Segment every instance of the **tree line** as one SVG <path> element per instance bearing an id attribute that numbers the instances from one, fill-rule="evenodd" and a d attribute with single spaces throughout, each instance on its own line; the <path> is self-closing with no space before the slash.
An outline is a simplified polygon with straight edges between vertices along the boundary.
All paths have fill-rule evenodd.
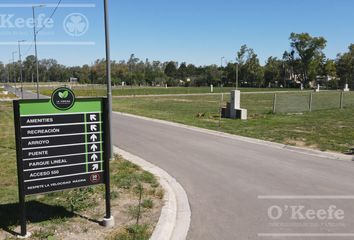
<path id="1" fill-rule="evenodd" d="M 185 62 L 180 63 L 172 61 L 166 62 L 142 60 L 132 54 L 127 61 L 112 61 L 112 83 L 120 86 L 123 82 L 127 85 L 161 86 L 166 84 L 170 86 L 208 86 L 212 84 L 216 86 L 235 86 L 237 74 L 240 87 L 299 87 L 302 83 L 305 88 L 320 84 L 332 89 L 341 88 L 347 84 L 354 89 L 354 44 L 349 45 L 347 52 L 337 55 L 336 59 L 328 59 L 323 52 L 327 43 L 326 39 L 322 37 L 313 37 L 307 33 L 290 33 L 290 51 L 285 51 L 280 59 L 272 56 L 268 58 L 264 66 L 261 66 L 260 61 L 254 50 L 244 44 L 237 53 L 235 61 L 226 63 L 225 66 L 221 65 L 196 66 Z M 39 61 L 40 82 L 54 81 L 59 82 L 66 82 L 71 78 L 76 78 L 80 83 L 95 84 L 104 84 L 106 79 L 105 72 L 105 59 L 96 60 L 92 65 L 70 67 L 60 64 L 54 59 L 43 59 Z M 6 64 L 0 63 L 0 78 L 2 82 L 20 80 L 20 62 Z M 36 63 L 34 55 L 26 56 L 22 64 L 23 82 L 31 82 L 36 80 Z"/>

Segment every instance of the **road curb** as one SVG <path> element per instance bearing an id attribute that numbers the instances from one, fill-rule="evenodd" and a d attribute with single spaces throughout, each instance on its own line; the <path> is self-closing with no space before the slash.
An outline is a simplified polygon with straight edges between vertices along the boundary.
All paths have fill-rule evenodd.
<path id="1" fill-rule="evenodd" d="M 176 123 L 163 120 L 155 119 L 126 113 L 118 112 L 113 112 L 124 116 L 128 116 L 149 121 L 160 123 L 167 125 L 186 129 L 191 130 L 198 132 L 232 139 L 247 142 L 261 145 L 284 150 L 290 151 L 312 156 L 330 159 L 337 160 L 354 161 L 354 156 L 331 152 L 325 152 L 317 150 L 299 147 L 282 144 L 253 138 L 240 136 L 222 132 L 220 132 L 213 130 L 205 129 L 197 127 Z"/>
<path id="2" fill-rule="evenodd" d="M 143 169 L 157 176 L 161 185 L 165 189 L 164 199 L 165 203 L 162 209 L 159 220 L 151 237 L 150 240 L 182 240 L 186 239 L 190 224 L 191 218 L 191 212 L 187 194 L 181 185 L 171 176 L 167 172 L 153 164 L 141 158 L 123 150 L 117 147 L 114 147 L 114 153 L 121 155 L 125 159 L 139 165 Z"/>

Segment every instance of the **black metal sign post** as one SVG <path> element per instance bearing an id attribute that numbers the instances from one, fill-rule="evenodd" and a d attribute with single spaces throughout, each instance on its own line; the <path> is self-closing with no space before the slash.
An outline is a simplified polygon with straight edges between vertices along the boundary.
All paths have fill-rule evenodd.
<path id="1" fill-rule="evenodd" d="M 14 100 L 13 105 L 14 112 L 15 130 L 16 147 L 17 165 L 18 184 L 19 204 L 20 220 L 21 232 L 21 236 L 26 237 L 27 233 L 26 218 L 25 193 L 24 195 L 23 184 L 23 174 L 22 176 L 23 168 L 21 162 L 21 148 L 17 146 L 21 146 L 20 132 L 19 115 L 19 102 Z"/>
<path id="2" fill-rule="evenodd" d="M 111 217 L 109 160 L 111 155 L 110 142 L 109 122 L 106 98 L 82 99 L 76 99 L 73 93 L 68 89 L 63 88 L 55 91 L 51 100 L 14 100 L 14 115 L 16 143 L 18 181 L 20 214 L 21 236 L 27 237 L 25 197 L 29 195 L 40 194 L 74 188 L 105 184 L 106 206 L 106 215 L 103 222 Z"/>
<path id="3" fill-rule="evenodd" d="M 110 198 L 111 200 L 110 187 L 110 161 L 112 154 L 110 128 L 110 122 L 111 120 L 109 116 L 109 108 L 108 99 L 105 98 L 104 111 L 105 120 L 103 125 L 104 127 L 105 150 L 104 152 L 105 160 L 104 165 L 105 163 L 105 170 L 104 174 L 105 182 L 105 189 L 106 211 L 106 215 L 102 223 L 104 226 L 109 227 L 113 227 L 114 225 L 114 220 L 111 213 L 111 203 Z"/>

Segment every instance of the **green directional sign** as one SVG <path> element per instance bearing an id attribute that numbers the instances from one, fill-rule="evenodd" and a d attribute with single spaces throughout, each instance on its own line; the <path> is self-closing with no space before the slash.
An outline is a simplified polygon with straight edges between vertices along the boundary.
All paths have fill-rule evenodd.
<path id="1" fill-rule="evenodd" d="M 109 161 L 110 154 L 108 125 L 107 110 L 107 98 L 75 98 L 75 94 L 68 88 L 59 88 L 53 92 L 51 99 L 29 100 L 17 100 L 13 101 L 16 140 L 19 195 L 21 210 L 21 232 L 26 233 L 25 196 L 100 184 L 106 184 L 106 207 L 109 214 L 110 210 Z"/>
<path id="2" fill-rule="evenodd" d="M 22 179 L 23 191 L 25 195 L 49 192 L 71 188 L 100 184 L 104 182 L 105 141 L 104 140 L 105 119 L 104 110 L 105 99 L 76 99 L 71 108 L 67 110 L 59 109 L 52 100 L 22 100 L 15 103 L 18 121 L 16 122 L 17 127 L 18 149 L 19 157 L 18 161 L 19 173 Z M 55 91 L 63 94 L 68 98 L 69 91 Z"/>

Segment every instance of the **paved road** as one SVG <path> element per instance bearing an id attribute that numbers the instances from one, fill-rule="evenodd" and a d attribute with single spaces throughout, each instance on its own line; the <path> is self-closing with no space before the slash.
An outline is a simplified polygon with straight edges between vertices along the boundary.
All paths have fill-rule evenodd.
<path id="1" fill-rule="evenodd" d="M 179 181 L 185 189 L 188 195 L 192 211 L 192 220 L 188 239 L 197 240 L 274 239 L 334 239 L 354 239 L 354 163 L 347 161 L 330 160 L 266 146 L 190 130 L 118 114 L 113 115 L 113 138 L 114 144 L 161 167 L 167 171 Z M 334 217 L 330 213 L 329 207 L 333 210 L 333 206 L 343 211 L 344 219 L 340 218 L 342 212 L 333 211 L 339 214 Z M 306 215 L 305 210 L 322 212 L 313 219 L 313 214 Z M 27 98 L 36 98 L 35 94 L 28 92 Z M 294 209 L 295 213 L 291 219 L 292 212 L 288 209 Z M 291 199 L 278 199 L 285 196 Z M 310 196 L 311 199 L 298 199 Z M 277 216 L 281 209 L 283 214 Z M 269 217 L 279 217 L 274 220 Z"/>
<path id="2" fill-rule="evenodd" d="M 353 232 L 354 198 L 337 200 L 338 195 L 342 196 L 354 195 L 354 163 L 347 161 L 330 160 L 266 146 L 199 132 L 122 115 L 114 113 L 113 124 L 113 140 L 115 145 L 147 160 L 166 170 L 180 182 L 187 192 L 192 210 L 192 220 L 188 239 L 199 240 L 270 239 L 294 239 L 283 235 L 279 235 L 275 238 L 270 238 L 263 234 L 281 234 L 295 233 L 298 239 L 354 239 L 354 235 L 347 234 Z M 301 205 L 310 210 L 328 209 L 331 204 L 344 211 L 345 219 L 320 218 L 310 219 L 290 219 L 289 205 L 296 207 Z M 261 199 L 272 196 L 307 196 L 312 195 L 316 198 L 321 198 L 326 195 L 325 199 L 293 199 L 289 200 L 279 199 Z M 279 206 L 284 212 L 278 220 L 272 220 L 268 214 L 268 209 L 273 210 L 271 217 L 277 217 Z M 343 235 L 323 235 L 321 234 L 339 234 Z M 297 218 L 302 218 L 298 211 Z M 316 235 L 302 235 L 311 233 Z"/>
<path id="3" fill-rule="evenodd" d="M 15 88 L 14 86 L 9 85 L 5 85 L 5 90 L 10 92 L 18 97 L 18 98 L 22 98 L 22 94 L 21 89 L 20 87 Z M 36 99 L 37 97 L 36 93 L 34 93 L 31 91 L 23 90 L 23 99 Z M 39 98 L 43 99 L 44 98 L 48 98 L 48 96 L 42 95 L 40 93 Z"/>

